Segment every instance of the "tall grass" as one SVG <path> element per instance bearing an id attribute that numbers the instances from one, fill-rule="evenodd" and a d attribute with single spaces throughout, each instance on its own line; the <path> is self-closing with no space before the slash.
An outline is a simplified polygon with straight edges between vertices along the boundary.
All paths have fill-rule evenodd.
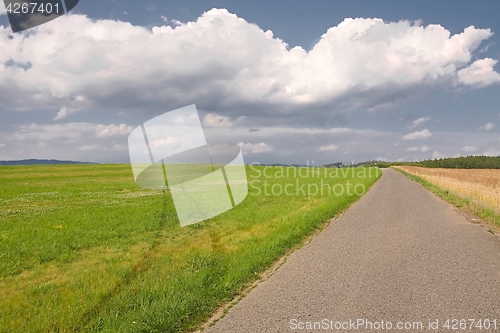
<path id="1" fill-rule="evenodd" d="M 277 168 L 269 168 L 263 173 L 264 167 L 247 167 L 248 179 L 252 181 L 247 198 L 234 209 L 204 222 L 180 228 L 170 194 L 166 191 L 142 190 L 135 185 L 129 165 L 86 165 L 82 166 L 54 166 L 0 167 L 0 332 L 180 332 L 195 329 L 222 304 L 230 300 L 247 285 L 259 277 L 262 272 L 289 250 L 359 198 L 355 193 L 339 195 L 328 193 L 307 195 L 299 191 L 288 195 L 265 195 L 267 189 L 283 187 L 292 183 L 310 185 L 360 184 L 367 190 L 380 175 L 375 172 L 369 173 L 360 168 L 332 177 L 326 173 L 301 179 L 295 173 L 276 174 Z"/>

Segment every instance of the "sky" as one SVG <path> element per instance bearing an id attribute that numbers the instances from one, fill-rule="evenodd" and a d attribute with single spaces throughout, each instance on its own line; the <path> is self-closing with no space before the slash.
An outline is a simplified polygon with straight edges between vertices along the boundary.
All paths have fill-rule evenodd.
<path id="1" fill-rule="evenodd" d="M 233 142 L 240 146 L 246 163 L 289 163 L 317 165 L 336 162 L 359 162 L 369 160 L 408 161 L 467 155 L 500 156 L 500 36 L 500 2 L 419 1 L 415 2 L 385 1 L 167 1 L 81 0 L 70 14 L 20 33 L 12 33 L 4 7 L 0 2 L 0 161 L 32 158 L 72 160 L 106 163 L 129 163 L 128 136 L 137 126 L 165 112 L 195 104 L 207 135 L 223 142 Z"/>

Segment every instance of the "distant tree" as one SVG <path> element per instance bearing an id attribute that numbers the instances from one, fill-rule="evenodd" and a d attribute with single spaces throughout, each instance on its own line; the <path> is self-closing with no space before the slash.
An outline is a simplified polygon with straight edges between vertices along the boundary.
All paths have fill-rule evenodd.
<path id="1" fill-rule="evenodd" d="M 449 168 L 472 169 L 500 169 L 500 156 L 493 157 L 487 156 L 467 156 L 465 157 L 444 158 L 436 159 L 429 159 L 418 162 L 387 162 L 377 161 L 377 167 L 383 168 L 395 165 L 405 165 L 426 167 L 433 168 Z"/>

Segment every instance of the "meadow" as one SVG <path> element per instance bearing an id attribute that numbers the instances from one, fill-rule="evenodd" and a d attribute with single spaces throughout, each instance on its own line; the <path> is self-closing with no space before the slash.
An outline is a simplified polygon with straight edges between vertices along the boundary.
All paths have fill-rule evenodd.
<path id="1" fill-rule="evenodd" d="M 220 307 L 239 295 L 276 261 L 304 242 L 306 238 L 327 225 L 331 219 L 349 207 L 381 176 L 379 169 L 353 168 L 332 174 L 333 169 L 319 169 L 306 177 L 295 172 L 280 172 L 279 167 L 247 166 L 247 177 L 250 184 L 248 197 L 232 210 L 203 222 L 184 227 L 180 227 L 169 190 L 144 190 L 136 185 L 129 165 L 58 165 L 54 166 L 0 166 L 0 332 L 186 332 L 196 330 Z"/>
<path id="2" fill-rule="evenodd" d="M 393 168 L 404 171 L 408 175 L 418 177 L 416 179 L 444 198 L 460 207 L 464 208 L 500 227 L 500 169 L 458 169 L 428 168 L 413 166 L 394 166 Z"/>

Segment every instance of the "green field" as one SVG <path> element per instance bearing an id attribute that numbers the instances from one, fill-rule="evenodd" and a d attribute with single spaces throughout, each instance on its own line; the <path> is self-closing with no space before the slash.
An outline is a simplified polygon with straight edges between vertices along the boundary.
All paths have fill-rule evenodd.
<path id="1" fill-rule="evenodd" d="M 315 169 L 319 174 L 309 172 L 307 178 L 298 168 L 247 167 L 249 194 L 241 204 L 229 211 L 207 221 L 180 228 L 171 197 L 167 191 L 141 189 L 134 183 L 130 165 L 63 165 L 59 166 L 30 166 L 0 167 L 0 332 L 182 332 L 198 328 L 218 307 L 232 299 L 274 262 L 359 198 L 361 188 L 368 189 L 381 174 L 377 169 Z"/>

